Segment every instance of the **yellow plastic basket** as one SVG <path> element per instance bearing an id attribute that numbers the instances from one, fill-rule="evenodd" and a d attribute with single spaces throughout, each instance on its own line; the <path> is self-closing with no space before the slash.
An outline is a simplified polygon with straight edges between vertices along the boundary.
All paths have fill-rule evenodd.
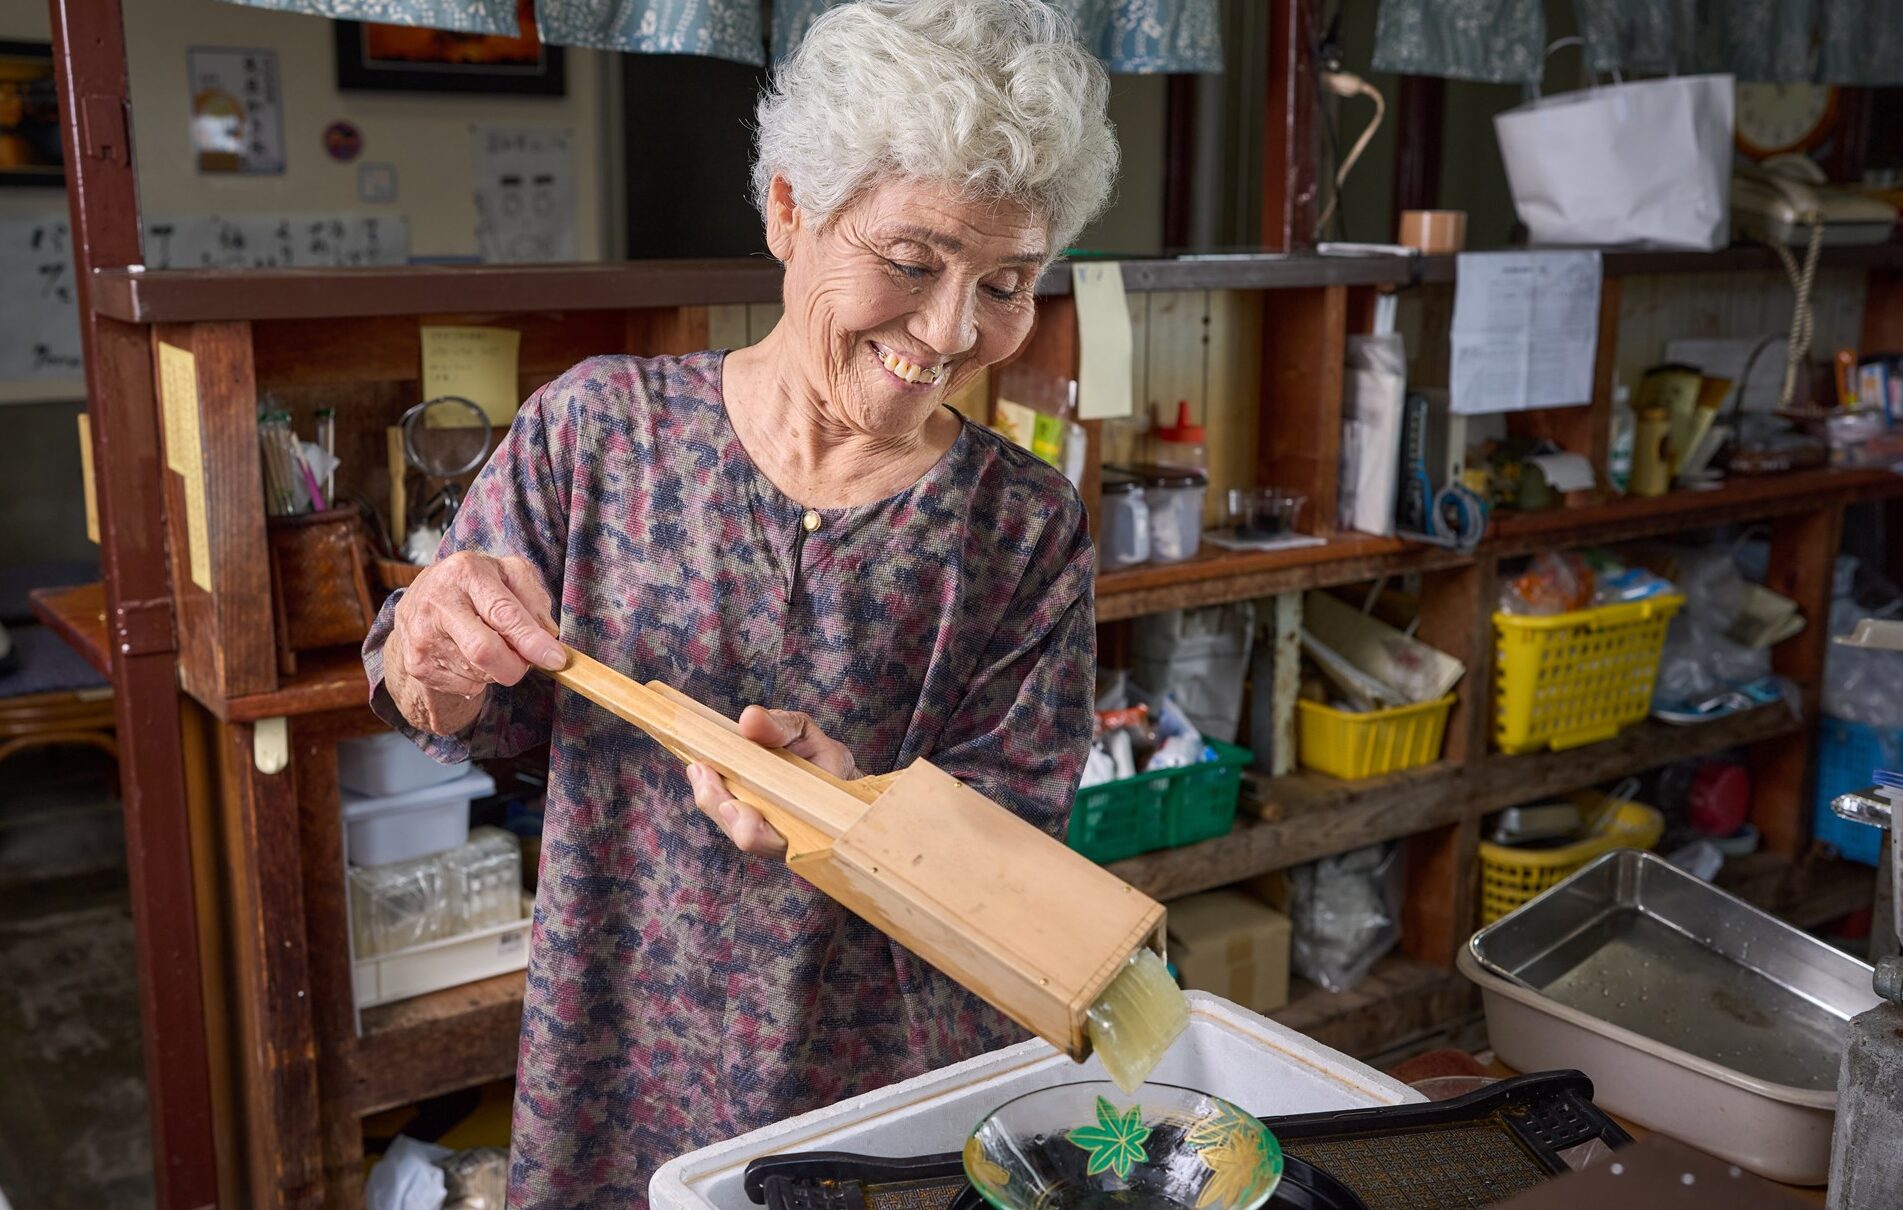
<path id="1" fill-rule="evenodd" d="M 1548 849 L 1530 849 L 1502 846 L 1486 840 L 1479 843 L 1482 924 L 1490 924 L 1554 886 L 1598 856 L 1620 848 L 1649 849 L 1663 834 L 1663 817 L 1656 809 L 1633 800 L 1614 805 L 1612 821 L 1605 831 L 1570 844 Z M 1585 808 L 1604 810 L 1604 796 L 1591 790 L 1567 796 Z"/>
<path id="2" fill-rule="evenodd" d="M 1452 694 L 1435 701 L 1363 713 L 1343 711 L 1305 699 L 1297 703 L 1299 724 L 1297 758 L 1300 765 L 1341 779 L 1361 779 L 1428 764 L 1440 757 L 1448 717 L 1456 698 Z"/>
<path id="3" fill-rule="evenodd" d="M 1549 616 L 1494 615 L 1498 644 L 1496 667 L 1496 747 L 1505 753 L 1522 753 L 1543 748 L 1564 749 L 1604 740 L 1647 715 L 1668 623 L 1684 603 L 1683 595 L 1671 594 L 1641 601 L 1608 605 Z"/>

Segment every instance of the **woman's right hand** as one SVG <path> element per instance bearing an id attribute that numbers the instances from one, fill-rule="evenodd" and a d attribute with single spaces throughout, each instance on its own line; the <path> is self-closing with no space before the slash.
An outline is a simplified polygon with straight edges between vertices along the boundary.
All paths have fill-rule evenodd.
<path id="1" fill-rule="evenodd" d="M 514 685 L 526 674 L 531 664 L 554 671 L 566 665 L 566 655 L 555 636 L 551 599 L 532 564 L 520 556 L 496 557 L 473 551 L 460 551 L 424 570 L 402 595 L 394 612 L 393 628 L 382 649 L 384 682 L 399 710 L 412 725 L 437 735 L 457 734 L 476 719 L 489 684 Z"/>

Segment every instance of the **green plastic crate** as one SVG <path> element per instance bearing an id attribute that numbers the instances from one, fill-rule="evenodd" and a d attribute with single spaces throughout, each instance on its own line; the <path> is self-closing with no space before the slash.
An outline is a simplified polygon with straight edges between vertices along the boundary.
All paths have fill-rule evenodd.
<path id="1" fill-rule="evenodd" d="M 1182 768 L 1156 771 L 1080 789 L 1069 822 L 1068 845 L 1093 860 L 1108 863 L 1154 850 L 1190 844 L 1228 833 L 1233 824 L 1240 791 L 1241 771 L 1254 760 L 1251 751 L 1214 739 L 1204 741 L 1219 755 L 1217 760 Z"/>

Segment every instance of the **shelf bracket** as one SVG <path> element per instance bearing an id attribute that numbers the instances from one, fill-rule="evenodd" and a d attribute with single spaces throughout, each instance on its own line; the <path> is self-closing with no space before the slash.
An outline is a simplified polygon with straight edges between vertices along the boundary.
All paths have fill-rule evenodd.
<path id="1" fill-rule="evenodd" d="M 286 717 L 278 716 L 259 720 L 253 724 L 253 753 L 255 766 L 261 774 L 274 775 L 284 770 L 289 762 L 288 724 Z"/>

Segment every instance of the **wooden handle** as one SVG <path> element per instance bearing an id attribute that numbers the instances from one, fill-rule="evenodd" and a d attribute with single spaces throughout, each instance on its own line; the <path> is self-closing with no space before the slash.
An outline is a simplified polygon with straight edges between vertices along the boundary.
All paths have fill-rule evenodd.
<path id="1" fill-rule="evenodd" d="M 791 842 L 793 829 L 832 838 L 851 826 L 884 788 L 884 777 L 845 781 L 782 749 L 768 749 L 741 736 L 735 723 L 674 688 L 656 682 L 645 686 L 564 644 L 568 666 L 550 674 L 553 679 L 643 730 L 684 762 L 706 764 L 719 772 L 736 798 L 756 807 Z M 781 826 L 788 819 L 796 828 Z"/>

